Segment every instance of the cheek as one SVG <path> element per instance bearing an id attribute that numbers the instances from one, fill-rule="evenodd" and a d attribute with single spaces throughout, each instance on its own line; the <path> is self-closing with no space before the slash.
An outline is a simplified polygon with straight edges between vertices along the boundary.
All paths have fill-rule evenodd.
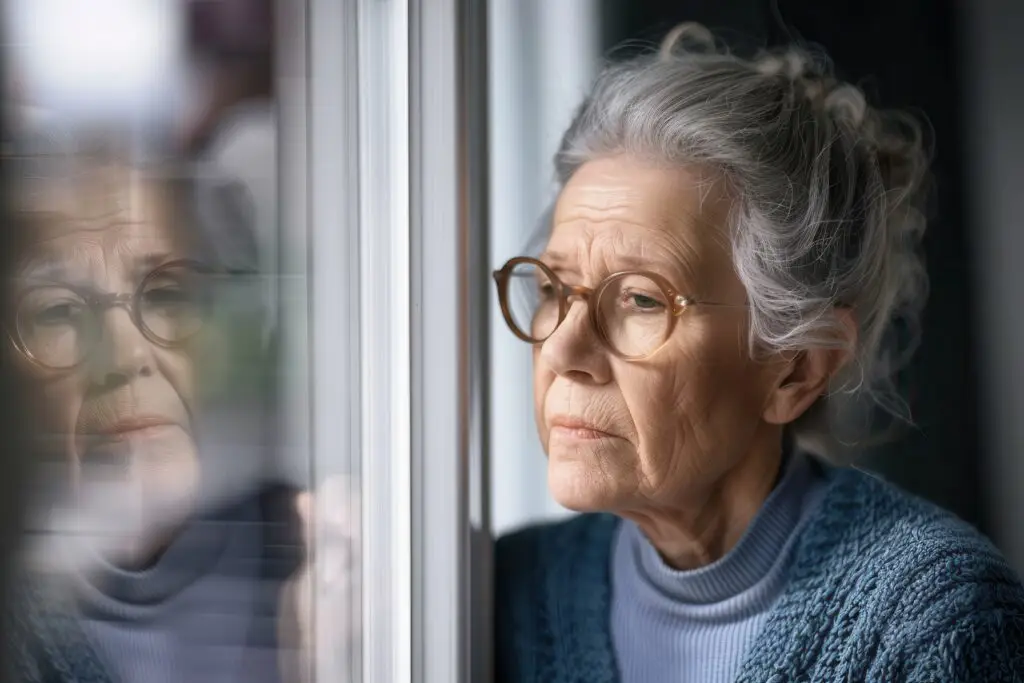
<path id="1" fill-rule="evenodd" d="M 84 391 L 80 382 L 73 378 L 55 381 L 44 385 L 40 402 L 47 407 L 46 411 L 48 418 L 47 423 L 51 426 L 73 431 L 77 419 L 77 415 L 83 405 Z"/>
<path id="2" fill-rule="evenodd" d="M 18 367 L 20 385 L 24 392 L 23 396 L 28 402 L 31 418 L 35 429 L 51 433 L 68 431 L 73 427 L 85 393 L 85 385 L 80 376 L 75 373 L 56 375 L 47 374 L 31 366 Z"/>
<path id="3" fill-rule="evenodd" d="M 170 384 L 190 413 L 195 409 L 195 365 L 191 355 L 184 350 L 176 349 L 161 349 L 156 352 L 157 364 L 160 372 Z"/>
<path id="4" fill-rule="evenodd" d="M 28 397 L 32 422 L 31 428 L 33 436 L 38 439 L 40 450 L 38 454 L 45 459 L 54 458 L 71 461 L 76 460 L 74 443 L 75 427 L 84 401 L 84 385 L 78 376 L 72 374 L 58 378 L 34 378 L 28 385 Z"/>
<path id="5" fill-rule="evenodd" d="M 687 470 L 707 470 L 709 457 L 720 458 L 731 450 L 730 443 L 745 441 L 744 434 L 756 427 L 760 416 L 760 381 L 743 344 L 735 342 L 736 334 L 727 330 L 714 335 L 710 331 L 696 330 L 682 337 L 658 355 L 647 371 L 627 381 L 621 381 L 623 394 L 638 430 L 642 455 L 654 470 L 674 469 L 685 463 Z"/>
<path id="6" fill-rule="evenodd" d="M 657 468 L 657 462 L 669 459 L 678 451 L 685 428 L 688 412 L 684 407 L 688 403 L 687 392 L 692 391 L 692 373 L 686 370 L 686 364 L 677 353 L 670 355 L 675 362 L 667 362 L 668 358 L 658 358 L 659 362 L 645 367 L 624 367 L 617 377 L 618 388 L 635 430 L 636 443 L 641 458 L 650 462 L 650 466 Z"/>
<path id="7" fill-rule="evenodd" d="M 539 346 L 535 346 L 533 353 L 533 379 L 534 409 L 536 425 L 543 445 L 546 449 L 547 441 L 547 431 L 543 423 L 544 408 L 546 396 L 554 380 L 555 375 L 542 360 Z"/>

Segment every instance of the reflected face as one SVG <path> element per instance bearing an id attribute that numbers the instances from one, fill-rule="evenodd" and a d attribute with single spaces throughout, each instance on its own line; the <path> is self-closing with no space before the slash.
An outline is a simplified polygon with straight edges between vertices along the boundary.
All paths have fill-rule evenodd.
<path id="1" fill-rule="evenodd" d="M 68 370 L 51 370 L 22 358 L 22 367 L 34 389 L 40 427 L 58 445 L 79 493 L 101 486 L 135 501 L 142 516 L 173 514 L 187 507 L 195 493 L 198 467 L 192 428 L 195 392 L 192 360 L 186 347 L 169 348 L 154 343 L 141 332 L 124 306 L 112 306 L 99 317 L 93 350 L 76 366 Z M 87 224 L 57 214 L 35 226 L 13 284 L 15 300 L 44 296 L 49 290 L 34 289 L 42 284 L 68 284 L 98 293 L 133 294 L 147 274 L 159 265 L 186 256 L 167 221 L 168 213 L 153 188 L 135 193 L 131 209 Z M 32 323 L 45 332 L 56 328 L 69 314 L 64 300 L 32 302 Z"/>
<path id="2" fill-rule="evenodd" d="M 738 305 L 732 308 L 687 308 L 665 345 L 648 359 L 633 362 L 617 358 L 602 346 L 590 323 L 584 301 L 573 301 L 565 320 L 545 342 L 534 347 L 535 417 L 549 461 L 549 484 L 556 501 L 572 509 L 626 512 L 656 505 L 672 505 L 702 494 L 745 460 L 762 427 L 765 404 L 778 376 L 778 369 L 750 358 L 744 288 L 733 268 L 725 226 L 730 203 L 701 171 L 654 168 L 624 157 L 592 161 L 578 170 L 563 190 L 556 207 L 551 237 L 542 258 L 563 282 L 593 287 L 608 275 L 623 270 L 641 269 L 658 273 L 689 298 Z"/>

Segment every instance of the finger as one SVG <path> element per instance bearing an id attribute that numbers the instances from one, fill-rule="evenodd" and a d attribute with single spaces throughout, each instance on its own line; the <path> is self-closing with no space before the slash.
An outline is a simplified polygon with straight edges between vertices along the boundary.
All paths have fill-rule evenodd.
<path id="1" fill-rule="evenodd" d="M 344 475 L 339 475 L 328 478 L 319 489 L 316 502 L 318 515 L 322 524 L 334 533 L 341 533 L 345 536 L 358 535 L 360 514 L 360 498 L 358 494 L 358 484 L 351 477 Z"/>
<path id="2" fill-rule="evenodd" d="M 304 525 L 308 525 L 312 523 L 311 517 L 312 511 L 312 495 L 307 491 L 297 494 L 295 501 L 295 509 L 301 521 Z"/>
<path id="3" fill-rule="evenodd" d="M 302 528 L 302 538 L 308 553 L 312 551 L 314 535 L 313 504 L 312 495 L 308 492 L 301 492 L 296 496 L 294 506 Z"/>

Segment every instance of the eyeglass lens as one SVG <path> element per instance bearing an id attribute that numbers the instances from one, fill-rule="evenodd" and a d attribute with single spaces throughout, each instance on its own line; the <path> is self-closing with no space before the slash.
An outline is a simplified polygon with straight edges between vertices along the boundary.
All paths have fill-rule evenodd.
<path id="1" fill-rule="evenodd" d="M 615 351 L 627 357 L 640 357 L 653 352 L 663 343 L 671 327 L 672 317 L 671 305 L 661 286 L 647 275 L 627 273 L 604 282 L 589 305 L 594 306 L 598 332 Z M 560 284 L 535 263 L 521 262 L 512 268 L 506 283 L 506 298 L 510 321 L 520 333 L 535 342 L 541 342 L 552 334 L 560 322 L 559 294 Z"/>
<path id="2" fill-rule="evenodd" d="M 104 307 L 89 303 L 80 291 L 66 286 L 54 285 L 34 288 L 19 303 L 16 316 L 17 333 L 24 348 L 38 363 L 55 368 L 71 367 L 81 362 L 102 338 Z M 189 266 L 177 265 L 159 269 L 146 278 L 134 298 L 135 319 L 145 334 L 164 344 L 180 343 L 198 332 L 206 317 L 205 288 L 197 271 Z"/>

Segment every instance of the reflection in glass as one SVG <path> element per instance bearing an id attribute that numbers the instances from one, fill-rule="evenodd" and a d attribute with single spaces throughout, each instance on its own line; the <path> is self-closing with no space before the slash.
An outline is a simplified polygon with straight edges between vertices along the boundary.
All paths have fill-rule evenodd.
<path id="1" fill-rule="evenodd" d="M 144 277 L 133 295 L 101 292 L 68 283 L 60 284 L 42 284 L 26 288 L 15 308 L 16 346 L 27 358 L 45 368 L 58 370 L 72 368 L 83 362 L 103 339 L 103 318 L 111 307 L 124 307 L 138 330 L 154 343 L 167 347 L 179 346 L 200 331 L 210 311 L 209 269 L 195 261 L 176 261 L 161 266 Z"/>
<path id="2" fill-rule="evenodd" d="M 235 681 L 285 683 L 301 680 L 293 655 L 300 645 L 288 603 L 303 555 L 303 528 L 295 505 L 309 453 L 289 451 L 283 463 L 277 441 L 277 244 L 275 132 L 270 2 L 241 0 L 223 3 L 99 0 L 85 11 L 66 0 L 43 0 L 8 8 L 14 39 L 5 45 L 11 77 L 5 84 L 12 115 L 3 150 L 12 182 L 4 188 L 14 214 L 7 227 L 14 248 L 3 253 L 4 341 L 21 389 L 16 399 L 27 408 L 33 483 L 20 573 L 3 633 L 23 681 Z"/>

